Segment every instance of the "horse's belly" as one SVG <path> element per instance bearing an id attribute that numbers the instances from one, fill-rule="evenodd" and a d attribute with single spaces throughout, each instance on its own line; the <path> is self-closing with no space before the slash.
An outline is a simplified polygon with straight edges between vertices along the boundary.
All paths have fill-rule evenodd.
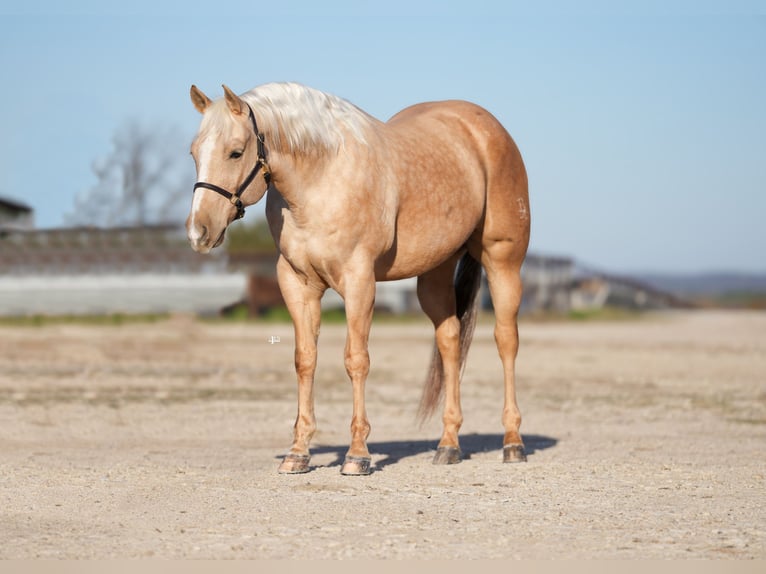
<path id="1" fill-rule="evenodd" d="M 475 225 L 452 225 L 447 223 L 437 228 L 424 224 L 419 225 L 409 233 L 405 230 L 400 230 L 397 234 L 396 241 L 390 250 L 376 262 L 376 279 L 380 281 L 395 280 L 418 276 L 437 267 L 464 248 L 465 244 L 475 229 Z"/>

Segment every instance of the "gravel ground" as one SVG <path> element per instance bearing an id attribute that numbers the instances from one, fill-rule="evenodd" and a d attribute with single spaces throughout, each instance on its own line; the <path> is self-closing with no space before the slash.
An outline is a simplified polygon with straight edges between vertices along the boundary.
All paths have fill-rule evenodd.
<path id="1" fill-rule="evenodd" d="M 349 439 L 351 392 L 343 370 L 344 326 L 323 326 L 316 391 L 318 424 L 311 473 L 292 476 L 277 475 L 278 461 L 289 445 L 296 406 L 291 325 L 205 323 L 182 317 L 158 323 L 117 326 L 57 325 L 0 329 L 0 558 L 625 558 L 766 559 L 766 314 L 754 312 L 678 312 L 629 321 L 523 323 L 517 372 L 528 463 L 502 465 L 501 372 L 489 322 L 479 323 L 464 378 L 462 448 L 468 458 L 458 465 L 438 468 L 430 464 L 440 432 L 439 417 L 419 427 L 414 417 L 433 339 L 427 323 L 374 324 L 371 340 L 372 369 L 367 391 L 374 473 L 367 477 L 343 477 L 338 470 Z"/>

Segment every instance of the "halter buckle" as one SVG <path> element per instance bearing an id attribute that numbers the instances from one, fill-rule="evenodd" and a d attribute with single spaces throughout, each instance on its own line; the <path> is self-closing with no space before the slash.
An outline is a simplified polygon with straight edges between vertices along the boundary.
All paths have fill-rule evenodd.
<path id="1" fill-rule="evenodd" d="M 237 212 L 234 220 L 240 219 L 244 217 L 245 211 L 241 199 L 235 195 L 230 196 L 230 203 L 235 206 Z"/>

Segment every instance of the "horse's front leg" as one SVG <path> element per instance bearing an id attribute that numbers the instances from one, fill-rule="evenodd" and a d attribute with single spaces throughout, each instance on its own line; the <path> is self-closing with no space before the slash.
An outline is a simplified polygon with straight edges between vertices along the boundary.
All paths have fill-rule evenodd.
<path id="1" fill-rule="evenodd" d="M 345 277 L 343 289 L 347 322 L 347 338 L 345 350 L 345 366 L 353 388 L 353 411 L 351 425 L 351 443 L 341 470 L 343 475 L 365 475 L 370 473 L 371 459 L 366 442 L 371 428 L 367 416 L 365 405 L 365 385 L 370 365 L 368 343 L 375 298 L 375 279 L 372 270 L 368 272 Z"/>
<path id="2" fill-rule="evenodd" d="M 295 338 L 295 366 L 298 383 L 298 411 L 294 427 L 294 437 L 292 446 L 279 467 L 279 472 L 290 474 L 308 472 L 310 459 L 309 446 L 316 429 L 316 422 L 314 408 L 313 383 L 317 360 L 317 341 L 320 324 L 321 298 L 324 290 L 313 287 L 298 276 L 289 263 L 280 257 L 277 267 L 279 283 L 282 295 L 294 324 Z"/>

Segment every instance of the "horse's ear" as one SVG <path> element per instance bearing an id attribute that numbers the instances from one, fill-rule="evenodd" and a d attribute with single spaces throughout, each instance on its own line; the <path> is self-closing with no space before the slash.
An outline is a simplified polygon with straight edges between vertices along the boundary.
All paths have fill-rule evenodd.
<path id="1" fill-rule="evenodd" d="M 192 84 L 190 92 L 191 99 L 194 106 L 199 112 L 204 114 L 207 108 L 211 105 L 212 101 L 200 90 L 196 86 Z"/>
<path id="2" fill-rule="evenodd" d="M 245 109 L 245 105 L 239 97 L 235 94 L 225 85 L 223 85 L 225 99 L 231 112 L 236 115 L 243 114 Z"/>

